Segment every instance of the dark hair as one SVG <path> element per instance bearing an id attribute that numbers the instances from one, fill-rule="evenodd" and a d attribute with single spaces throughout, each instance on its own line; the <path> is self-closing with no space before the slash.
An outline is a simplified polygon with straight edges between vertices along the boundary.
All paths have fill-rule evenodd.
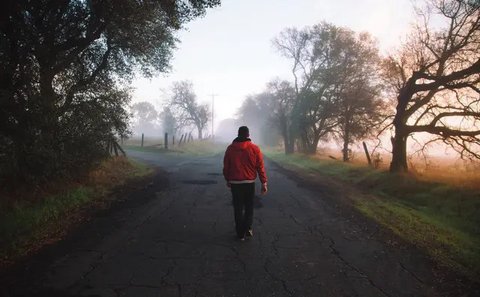
<path id="1" fill-rule="evenodd" d="M 238 136 L 241 137 L 249 137 L 249 128 L 246 126 L 241 126 L 240 128 L 239 126 L 238 132 Z"/>

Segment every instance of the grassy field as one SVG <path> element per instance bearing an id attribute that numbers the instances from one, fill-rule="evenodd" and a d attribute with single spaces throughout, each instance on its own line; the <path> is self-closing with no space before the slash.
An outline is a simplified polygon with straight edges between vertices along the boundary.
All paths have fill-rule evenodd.
<path id="1" fill-rule="evenodd" d="M 474 182 L 452 183 L 444 182 L 428 176 L 402 175 L 391 174 L 383 170 L 375 170 L 364 165 L 343 163 L 343 162 L 296 154 L 287 156 L 280 152 L 267 151 L 266 155 L 281 165 L 298 172 L 313 173 L 319 177 L 324 176 L 333 177 L 353 186 L 358 189 L 360 194 L 350 197 L 349 201 L 362 213 L 390 229 L 404 239 L 423 249 L 439 262 L 475 280 L 480 280 L 480 184 Z M 474 179 L 479 177 L 469 176 Z"/>
<path id="2" fill-rule="evenodd" d="M 67 232 L 68 228 L 83 220 L 87 208 L 94 206 L 98 208 L 105 207 L 110 202 L 108 195 L 116 188 L 128 182 L 142 178 L 151 174 L 153 170 L 140 163 L 121 157 L 117 157 L 103 162 L 96 169 L 91 171 L 86 179 L 81 182 L 67 184 L 62 184 L 60 191 L 50 191 L 34 199 L 16 199 L 16 203 L 7 206 L 3 205 L 0 209 L 0 266 L 5 266 L 10 264 L 20 257 L 38 249 L 44 245 L 58 240 Z"/>
<path id="3" fill-rule="evenodd" d="M 169 150 L 165 150 L 162 146 L 154 145 L 141 147 L 138 142 L 132 142 L 123 146 L 124 148 L 132 150 L 148 152 L 168 153 L 181 154 L 185 154 L 193 156 L 209 156 L 218 154 L 224 152 L 227 146 L 227 144 L 213 142 L 209 140 L 197 140 L 186 143 L 180 145 L 170 146 Z"/>

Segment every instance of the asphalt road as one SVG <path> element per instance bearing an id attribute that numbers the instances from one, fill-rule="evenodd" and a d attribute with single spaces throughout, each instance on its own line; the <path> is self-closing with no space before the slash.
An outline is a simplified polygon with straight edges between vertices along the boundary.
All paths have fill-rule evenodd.
<path id="1" fill-rule="evenodd" d="M 148 187 L 134 192 L 123 202 L 106 211 L 102 212 L 63 241 L 45 250 L 11 274 L 15 281 L 2 291 L 4 296 L 136 296 L 140 297 L 199 296 L 368 296 L 474 296 L 479 292 L 458 285 L 454 279 L 445 278 L 425 256 L 415 249 L 391 239 L 379 227 L 335 202 L 341 192 L 323 187 L 311 188 L 268 161 L 267 174 L 269 178 L 269 192 L 265 197 L 256 197 L 254 215 L 254 237 L 244 242 L 238 241 L 235 236 L 230 192 L 225 186 L 221 172 L 222 156 L 193 158 L 168 154 L 129 152 L 131 156 L 162 168 L 166 173 L 159 173 Z"/>

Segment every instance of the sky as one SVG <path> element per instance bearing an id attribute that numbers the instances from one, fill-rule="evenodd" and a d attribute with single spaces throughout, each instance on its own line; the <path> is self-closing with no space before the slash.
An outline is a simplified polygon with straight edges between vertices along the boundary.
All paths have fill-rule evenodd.
<path id="1" fill-rule="evenodd" d="M 189 80 L 193 83 L 195 92 L 200 103 L 213 103 L 211 94 L 215 94 L 215 128 L 222 119 L 235 117 L 238 109 L 246 96 L 263 91 L 267 82 L 277 77 L 291 80 L 289 61 L 278 53 L 272 45 L 272 40 L 284 29 L 290 27 L 304 28 L 325 21 L 357 31 L 367 31 L 377 38 L 381 52 L 385 54 L 392 51 L 399 46 L 414 19 L 412 0 L 234 0 L 223 0 L 221 6 L 207 11 L 206 15 L 189 23 L 177 35 L 180 41 L 174 53 L 170 72 L 151 78 L 137 78 L 133 83 L 133 102 L 148 101 L 152 103 L 160 110 L 168 95 L 170 87 L 174 81 Z"/>

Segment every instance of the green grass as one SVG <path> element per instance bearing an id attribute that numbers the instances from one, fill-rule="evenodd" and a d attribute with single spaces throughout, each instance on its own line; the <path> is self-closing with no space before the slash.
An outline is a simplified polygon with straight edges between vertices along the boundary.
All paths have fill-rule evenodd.
<path id="1" fill-rule="evenodd" d="M 346 163 L 334 160 L 323 160 L 299 154 L 295 154 L 287 156 L 282 153 L 271 151 L 266 151 L 266 155 L 276 162 L 293 169 L 322 176 L 328 176 L 352 185 L 360 190 L 358 195 L 350 200 L 353 205 L 364 214 L 390 229 L 395 233 L 406 240 L 423 249 L 439 262 L 476 280 L 480 280 L 480 189 L 464 188 L 438 182 L 421 180 L 412 175 L 404 175 L 394 174 L 360 165 Z"/>
<path id="2" fill-rule="evenodd" d="M 1 216 L 0 221 L 0 236 L 1 255 L 5 257 L 24 253 L 29 249 L 31 245 L 45 237 L 54 224 L 66 214 L 92 200 L 94 196 L 91 188 L 80 186 L 65 193 L 51 196 L 48 197 L 41 202 L 30 205 L 18 205 Z"/>
<path id="3" fill-rule="evenodd" d="M 141 163 L 120 158 L 103 162 L 98 168 L 92 171 L 88 179 L 84 183 L 72 185 L 57 193 L 48 194 L 44 197 L 37 197 L 36 201 L 21 200 L 21 197 L 17 197 L 16 203 L 8 207 L 0 208 L 0 266 L 12 263 L 18 258 L 29 253 L 50 242 L 57 240 L 65 233 L 69 226 L 73 225 L 82 218 L 82 209 L 95 204 L 103 205 L 108 194 L 115 188 L 133 179 L 137 179 L 150 174 L 152 169 Z"/>

